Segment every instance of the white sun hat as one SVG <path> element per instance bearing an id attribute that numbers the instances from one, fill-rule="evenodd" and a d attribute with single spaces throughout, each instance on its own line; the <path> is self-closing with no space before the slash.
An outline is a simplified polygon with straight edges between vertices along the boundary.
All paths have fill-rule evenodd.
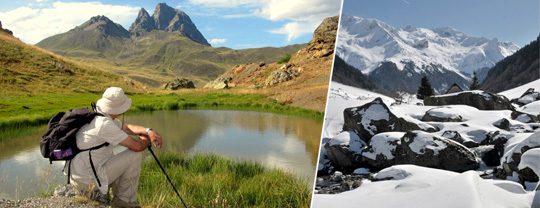
<path id="1" fill-rule="evenodd" d="M 100 99 L 97 101 L 96 106 L 98 111 L 112 115 L 117 115 L 121 114 L 125 112 L 130 108 L 131 104 L 131 99 L 126 96 L 122 88 L 116 87 L 108 87 L 105 91 Z"/>

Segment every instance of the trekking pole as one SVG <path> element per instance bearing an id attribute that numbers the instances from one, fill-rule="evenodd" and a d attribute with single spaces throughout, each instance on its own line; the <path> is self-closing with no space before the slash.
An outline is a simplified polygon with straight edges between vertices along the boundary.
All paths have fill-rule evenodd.
<path id="1" fill-rule="evenodd" d="M 163 167 L 155 154 L 151 148 L 151 144 L 149 147 L 148 145 L 148 149 L 156 161 L 158 165 L 159 166 L 166 177 L 169 183 L 170 183 L 176 194 L 179 198 L 185 208 L 188 208 L 188 206 L 187 206 L 182 198 L 174 185 Z"/>

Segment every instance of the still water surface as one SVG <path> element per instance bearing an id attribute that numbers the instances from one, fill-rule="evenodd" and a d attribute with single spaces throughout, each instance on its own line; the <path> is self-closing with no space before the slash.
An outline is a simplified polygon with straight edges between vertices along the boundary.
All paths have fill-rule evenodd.
<path id="1" fill-rule="evenodd" d="M 164 141 L 163 150 L 190 153 L 214 153 L 238 160 L 249 160 L 259 162 L 270 168 L 278 168 L 292 173 L 303 180 L 311 187 L 315 170 L 322 123 L 312 119 L 261 112 L 197 110 L 188 110 L 186 111 L 160 111 L 125 116 L 125 122 L 151 127 L 162 134 Z M 39 139 L 45 128 L 45 126 L 35 134 L 0 142 L 0 198 L 20 199 L 36 195 L 50 187 L 65 183 L 66 177 L 60 173 L 64 164 L 55 161 L 51 167 L 47 159 L 42 158 L 39 151 Z M 161 150 L 157 150 L 158 157 Z"/>

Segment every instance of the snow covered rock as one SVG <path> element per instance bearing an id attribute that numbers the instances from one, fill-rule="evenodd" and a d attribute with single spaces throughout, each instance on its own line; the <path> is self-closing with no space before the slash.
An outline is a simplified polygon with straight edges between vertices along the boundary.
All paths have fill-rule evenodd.
<path id="1" fill-rule="evenodd" d="M 468 170 L 478 169 L 479 165 L 473 152 L 456 142 L 421 131 L 406 132 L 401 138 L 397 139 L 398 134 L 395 132 L 380 136 L 376 135 L 369 144 L 368 148 L 362 153 L 363 158 L 368 164 L 376 169 L 381 169 L 400 164 L 412 164 L 422 166 L 461 172 Z"/>
<path id="2" fill-rule="evenodd" d="M 366 145 L 360 137 L 353 132 L 346 131 L 339 134 L 335 138 L 330 139 L 328 143 L 324 145 L 326 156 L 333 166 L 341 170 L 351 171 L 357 168 L 360 164 L 360 160 L 359 155 L 361 151 Z"/>
<path id="3" fill-rule="evenodd" d="M 420 125 L 418 124 L 396 116 L 390 110 L 380 97 L 362 106 L 347 108 L 343 111 L 344 117 L 343 131 L 352 131 L 359 135 L 364 141 L 369 142 L 372 137 L 378 133 L 394 131 L 402 131 L 402 132 L 414 130 L 422 130 L 430 132 L 434 132 L 438 129 L 427 124 Z"/>
<path id="4" fill-rule="evenodd" d="M 449 105 L 468 105 L 476 108 L 480 110 L 514 110 L 514 108 L 508 99 L 504 96 L 482 91 L 478 90 L 472 91 L 466 91 L 455 93 L 435 96 L 431 96 L 424 99 L 424 105 L 438 106 Z"/>
<path id="5" fill-rule="evenodd" d="M 540 148 L 536 148 L 530 150 L 526 152 L 521 156 L 521 160 L 518 166 L 519 171 L 518 172 L 522 178 L 526 181 L 531 181 L 535 182 L 539 180 L 540 170 Z"/>
<path id="6" fill-rule="evenodd" d="M 423 121 L 444 122 L 460 122 L 463 120 L 462 116 L 458 114 L 450 107 L 436 107 L 438 108 L 433 108 L 427 111 L 421 120 Z"/>
<path id="7" fill-rule="evenodd" d="M 519 108 L 518 110 L 522 112 L 534 115 L 540 115 L 540 101 L 534 101 Z"/>
<path id="8" fill-rule="evenodd" d="M 536 92 L 534 88 L 529 88 L 521 97 L 514 99 L 511 100 L 511 102 L 521 106 L 528 104 L 532 102 L 540 100 L 540 92 Z"/>
<path id="9" fill-rule="evenodd" d="M 450 130 L 446 130 L 448 131 L 443 132 L 442 137 L 452 140 L 461 144 L 467 147 L 467 148 L 478 147 L 479 145 L 478 143 L 472 140 L 468 139 L 467 140 L 463 138 L 459 132 Z"/>
<path id="10" fill-rule="evenodd" d="M 515 136 L 509 140 L 505 147 L 504 154 L 501 160 L 502 171 L 507 175 L 505 176 L 511 176 L 514 172 L 518 172 L 520 170 L 519 165 L 521 162 L 523 155 L 528 151 L 535 149 L 540 148 L 540 132 L 535 132 L 537 133 L 524 135 Z M 501 175 L 496 176 L 501 178 Z M 531 155 L 534 155 L 534 151 Z"/>
<path id="11" fill-rule="evenodd" d="M 515 120 L 525 123 L 538 123 L 539 121 L 539 120 L 538 116 L 529 114 L 527 113 L 517 111 L 513 111 L 511 115 L 511 117 L 514 121 Z"/>

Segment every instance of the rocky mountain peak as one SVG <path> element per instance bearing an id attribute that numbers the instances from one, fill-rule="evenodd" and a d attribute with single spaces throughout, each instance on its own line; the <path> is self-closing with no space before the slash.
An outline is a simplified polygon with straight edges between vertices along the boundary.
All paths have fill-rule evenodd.
<path id="1" fill-rule="evenodd" d="M 126 30 L 120 25 L 114 22 L 105 16 L 101 15 L 97 16 L 95 16 L 81 25 L 75 28 L 74 30 L 94 31 L 93 30 L 101 32 L 102 34 L 106 36 L 121 37 L 129 37 L 130 33 Z"/>
<path id="2" fill-rule="evenodd" d="M 171 7 L 164 3 L 159 3 L 156 7 L 154 11 L 153 18 L 156 24 L 156 28 L 159 30 L 164 30 L 168 28 L 169 24 L 179 10 L 177 10 Z"/>
<path id="3" fill-rule="evenodd" d="M 2 24 L 0 20 L 0 32 L 4 32 L 10 35 L 13 35 L 12 31 L 8 30 L 9 29 L 4 29 L 2 26 Z"/>
<path id="4" fill-rule="evenodd" d="M 187 14 L 179 9 L 175 9 L 171 7 L 164 3 L 160 3 L 156 5 L 153 15 L 151 17 L 147 11 L 142 8 L 139 13 L 137 18 L 130 28 L 131 35 L 138 36 L 145 32 L 149 32 L 153 30 L 160 30 L 170 32 L 176 32 L 181 34 L 185 36 L 194 41 L 204 45 L 210 45 L 205 38 L 200 32 Z"/>
<path id="5" fill-rule="evenodd" d="M 138 36 L 145 32 L 148 32 L 153 30 L 156 29 L 156 25 L 154 20 L 148 13 L 144 8 L 141 8 L 135 21 L 130 27 L 129 31 L 136 36 Z"/>

